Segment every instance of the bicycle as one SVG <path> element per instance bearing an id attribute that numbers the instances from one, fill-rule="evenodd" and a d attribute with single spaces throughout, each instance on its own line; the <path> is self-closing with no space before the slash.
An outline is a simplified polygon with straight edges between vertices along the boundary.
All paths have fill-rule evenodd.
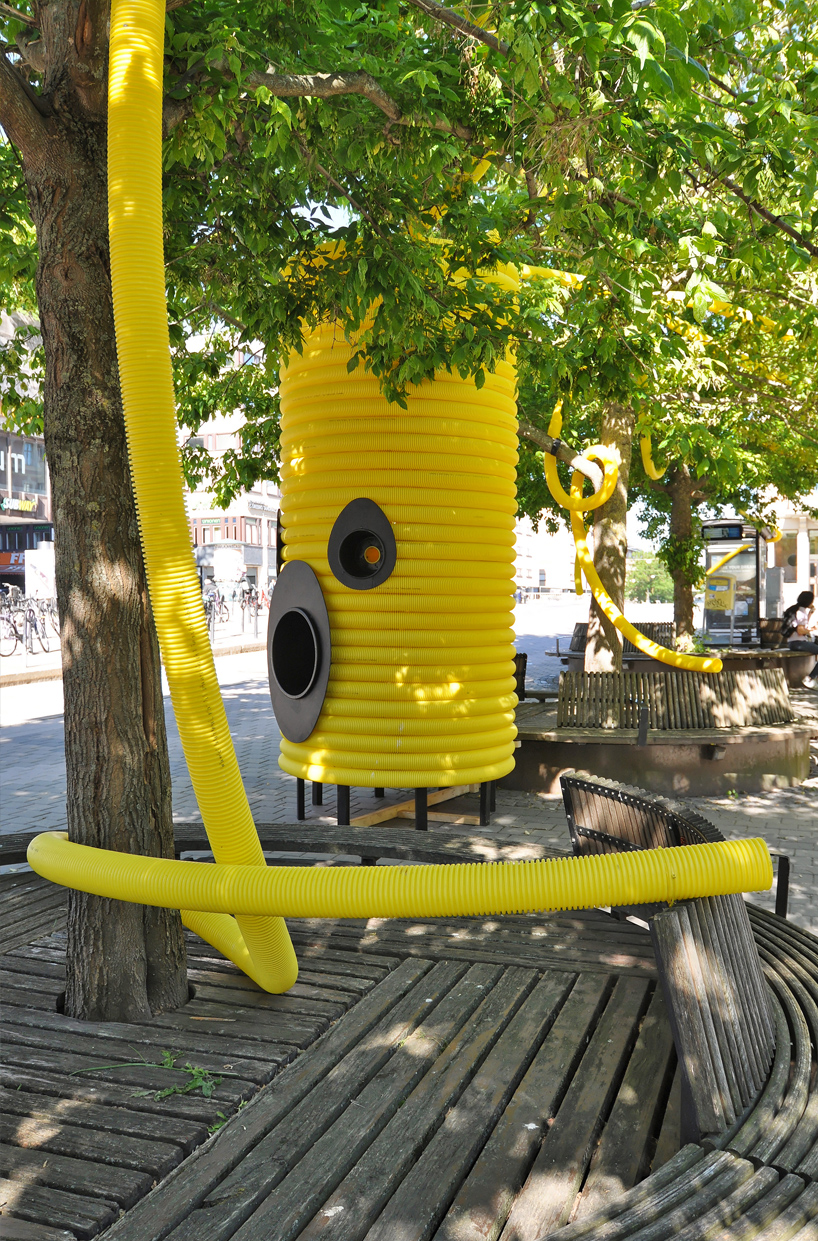
<path id="1" fill-rule="evenodd" d="M 7 657 L 13 654 L 22 638 L 17 629 L 11 614 L 8 610 L 4 609 L 0 612 L 0 656 Z"/>
<path id="2" fill-rule="evenodd" d="M 38 618 L 37 611 L 33 605 L 29 604 L 25 611 L 25 623 L 24 634 L 28 639 L 28 650 L 34 654 L 34 638 L 36 638 L 43 652 L 47 653 L 50 648 L 43 614 Z"/>

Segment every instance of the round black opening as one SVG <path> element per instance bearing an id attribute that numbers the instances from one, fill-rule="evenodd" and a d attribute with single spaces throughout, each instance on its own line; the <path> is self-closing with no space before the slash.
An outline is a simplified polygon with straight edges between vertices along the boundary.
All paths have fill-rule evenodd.
<path id="1" fill-rule="evenodd" d="M 311 688 L 318 673 L 320 660 L 319 638 L 311 619 L 303 609 L 295 608 L 283 613 L 276 625 L 272 640 L 272 670 L 279 687 L 286 696 L 296 699 L 305 696 Z"/>
<path id="2" fill-rule="evenodd" d="M 345 537 L 341 543 L 338 553 L 340 562 L 344 570 L 353 577 L 364 580 L 375 576 L 383 567 L 385 556 L 384 543 L 378 535 L 369 530 L 356 530 Z"/>

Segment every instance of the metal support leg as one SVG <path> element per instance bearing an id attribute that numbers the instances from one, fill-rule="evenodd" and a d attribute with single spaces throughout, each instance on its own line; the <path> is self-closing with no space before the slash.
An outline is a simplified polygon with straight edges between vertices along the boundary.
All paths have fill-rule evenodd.
<path id="1" fill-rule="evenodd" d="M 480 786 L 480 805 L 479 814 L 480 826 L 489 826 L 491 819 L 491 809 L 490 782 L 482 782 Z"/>
<path id="2" fill-rule="evenodd" d="M 787 919 L 790 870 L 790 859 L 787 854 L 771 851 L 778 861 L 778 867 L 775 906 L 775 915 Z"/>
<path id="3" fill-rule="evenodd" d="M 490 811 L 492 812 L 496 811 L 496 780 L 492 780 L 490 783 Z"/>
<path id="4" fill-rule="evenodd" d="M 296 817 L 299 822 L 306 818 L 305 803 L 305 780 L 301 778 L 297 778 L 296 791 Z"/>
<path id="5" fill-rule="evenodd" d="M 350 786 L 337 785 L 336 788 L 336 813 L 337 825 L 342 826 L 350 825 Z"/>
<path id="6" fill-rule="evenodd" d="M 311 801 L 313 806 L 323 806 L 323 785 L 319 782 L 313 781 L 311 787 Z"/>
<path id="7" fill-rule="evenodd" d="M 417 830 L 426 831 L 428 826 L 427 789 L 425 788 L 417 788 L 414 790 L 415 812 L 415 826 Z"/>
<path id="8" fill-rule="evenodd" d="M 379 798 L 383 798 L 385 795 L 385 788 L 374 788 L 373 793 L 374 797 Z"/>

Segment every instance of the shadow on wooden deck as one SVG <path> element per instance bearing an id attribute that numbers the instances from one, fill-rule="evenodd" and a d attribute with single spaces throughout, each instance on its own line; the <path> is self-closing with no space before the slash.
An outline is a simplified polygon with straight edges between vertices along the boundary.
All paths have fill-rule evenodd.
<path id="1" fill-rule="evenodd" d="M 531 1241 L 621 1194 L 677 1151 L 679 1126 L 675 1055 L 646 930 L 593 911 L 568 915 L 423 921 L 298 921 L 290 924 L 301 967 L 299 982 L 287 996 L 268 997 L 203 942 L 189 936 L 190 978 L 197 995 L 184 1009 L 140 1025 L 75 1023 L 55 1010 L 62 986 L 64 941 L 59 933 L 11 948 L 0 961 L 5 996 L 0 1101 L 4 1200 L 0 1236 L 50 1241 L 89 1238 L 106 1229 L 110 1241 L 335 1238 Z M 186 1062 L 220 1079 L 211 1095 L 166 1092 L 190 1083 Z M 27 895 L 56 916 L 43 882 L 26 875 Z M 162 1067 L 164 1054 L 176 1057 L 174 1069 Z"/>

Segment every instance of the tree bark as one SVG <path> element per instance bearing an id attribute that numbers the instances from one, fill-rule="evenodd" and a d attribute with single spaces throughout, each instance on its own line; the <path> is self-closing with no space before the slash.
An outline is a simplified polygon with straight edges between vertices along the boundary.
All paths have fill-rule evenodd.
<path id="1" fill-rule="evenodd" d="M 594 564 L 606 590 L 621 611 L 624 607 L 624 597 L 627 545 L 626 519 L 629 475 L 635 420 L 634 411 L 612 401 L 604 407 L 600 443 L 618 449 L 620 462 L 616 488 L 608 502 L 595 511 L 594 528 Z M 622 664 L 622 637 L 593 599 L 591 604 L 584 666 L 586 671 L 620 671 Z"/>
<path id="2" fill-rule="evenodd" d="M 104 93 L 99 107 L 94 105 L 95 78 L 80 89 L 67 72 L 52 71 L 39 104 L 8 98 L 9 79 L 0 83 L 0 116 L 21 153 L 39 249 L 37 293 L 47 363 L 43 395 L 46 451 L 51 477 L 58 599 L 61 623 L 69 838 L 77 842 L 119 852 L 174 857 L 170 773 L 162 702 L 159 652 L 149 601 L 129 471 L 116 358 L 107 231 L 106 139 Z M 184 940 L 178 912 L 70 893 L 65 1013 L 82 1019 L 132 1021 L 183 1005 L 188 997 Z M 45 46 L 76 47 L 79 27 L 91 38 L 84 0 L 77 15 L 70 4 L 47 6 L 66 28 L 49 30 Z"/>
<path id="3" fill-rule="evenodd" d="M 671 499 L 670 534 L 674 540 L 689 540 L 693 532 L 693 495 L 696 485 L 686 465 L 682 464 L 673 467 L 666 487 Z M 681 639 L 692 638 L 694 634 L 693 603 L 694 587 L 683 566 L 673 565 L 670 570 L 674 585 L 674 618 L 677 644 Z"/>

